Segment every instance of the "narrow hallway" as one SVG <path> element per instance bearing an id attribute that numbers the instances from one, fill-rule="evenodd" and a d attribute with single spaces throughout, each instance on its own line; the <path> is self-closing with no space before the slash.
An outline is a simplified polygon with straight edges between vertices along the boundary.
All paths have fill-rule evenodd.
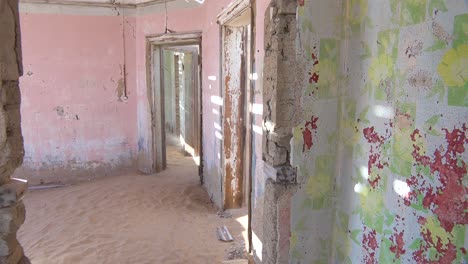
<path id="1" fill-rule="evenodd" d="M 105 178 L 59 189 L 31 191 L 24 201 L 28 209 L 26 221 L 19 232 L 19 239 L 33 264 L 72 263 L 118 263 L 221 263 L 234 243 L 224 243 L 217 240 L 215 232 L 217 226 L 226 225 L 236 240 L 243 240 L 241 233 L 247 231 L 235 220 L 243 215 L 241 211 L 234 212 L 232 218 L 219 218 L 205 190 L 200 186 L 197 168 L 193 162 L 192 157 L 185 157 L 173 146 L 168 146 L 167 152 L 168 160 L 168 169 L 155 176 L 131 175 Z"/>

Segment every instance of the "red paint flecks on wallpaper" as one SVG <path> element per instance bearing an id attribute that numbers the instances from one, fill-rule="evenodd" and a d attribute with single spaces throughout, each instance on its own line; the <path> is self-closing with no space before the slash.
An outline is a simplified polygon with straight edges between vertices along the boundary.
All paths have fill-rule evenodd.
<path id="1" fill-rule="evenodd" d="M 376 132 L 374 127 L 363 128 L 363 134 L 366 139 L 371 145 L 368 162 L 368 172 L 369 176 L 370 176 L 374 168 L 381 169 L 385 168 L 383 166 L 388 166 L 388 162 L 383 162 L 381 159 L 381 147 L 390 136 L 384 137 L 380 135 Z M 377 188 L 378 185 L 382 177 L 378 174 L 374 177 L 369 177 L 368 181 L 373 188 Z"/>
<path id="2" fill-rule="evenodd" d="M 384 139 L 383 137 L 378 135 L 375 131 L 375 128 L 373 127 L 367 127 L 369 128 L 364 128 L 363 132 L 365 137 L 369 143 L 383 143 Z"/>
<path id="3" fill-rule="evenodd" d="M 438 217 L 442 227 L 448 232 L 452 231 L 455 224 L 468 224 L 468 216 L 465 210 L 468 206 L 468 201 L 464 198 L 464 194 L 468 192 L 468 188 L 464 186 L 462 181 L 464 176 L 467 172 L 467 167 L 465 162 L 462 157 L 465 151 L 464 145 L 468 143 L 468 139 L 466 135 L 467 129 L 465 123 L 462 128 L 451 131 L 444 129 L 446 135 L 445 137 L 447 144 L 445 153 L 443 145 L 435 150 L 432 157 L 420 154 L 420 147 L 413 143 L 413 149 L 412 156 L 419 165 L 429 166 L 431 173 L 438 172 L 437 177 L 441 185 L 434 189 L 430 187 L 425 189 L 423 203 L 424 207 L 433 211 Z M 421 137 L 419 130 L 415 130 L 411 136 L 412 140 L 416 140 L 416 136 Z"/>
<path id="4" fill-rule="evenodd" d="M 376 236 L 377 234 L 375 230 L 372 230 L 368 232 L 366 227 L 364 227 L 364 233 L 362 239 L 362 245 L 367 254 L 364 256 L 364 260 L 366 264 L 373 264 L 377 263 L 377 261 L 375 257 L 376 253 L 376 252 L 379 247 Z"/>
<path id="5" fill-rule="evenodd" d="M 402 230 L 400 233 L 396 233 L 389 239 L 391 240 L 393 244 L 390 248 L 390 250 L 394 253 L 395 253 L 396 258 L 399 259 L 401 255 L 403 255 L 406 253 L 404 240 L 403 237 L 404 234 Z"/>
<path id="6" fill-rule="evenodd" d="M 313 135 L 317 133 L 317 123 L 319 119 L 318 117 L 312 116 L 310 121 L 306 122 L 304 128 L 302 132 L 303 136 L 304 143 L 303 146 L 303 152 L 306 150 L 310 150 L 312 147 L 314 143 L 313 142 Z"/>
<path id="7" fill-rule="evenodd" d="M 431 174 L 435 175 L 438 182 L 437 186 L 431 186 L 422 175 L 412 176 L 407 182 L 409 186 L 413 189 L 412 194 L 414 200 L 419 192 L 423 196 L 422 203 L 423 207 L 433 212 L 437 217 L 443 229 L 448 233 L 452 232 L 455 225 L 464 225 L 468 224 L 468 216 L 466 210 L 468 203 L 465 198 L 465 194 L 468 193 L 468 188 L 463 185 L 463 178 L 467 171 L 467 167 L 463 157 L 465 150 L 465 144 L 468 143 L 466 123 L 460 128 L 454 128 L 451 132 L 447 129 L 442 129 L 445 133 L 446 146 L 440 146 L 434 151 L 432 157 L 421 152 L 421 147 L 414 143 L 412 155 L 417 164 L 429 167 Z M 451 240 L 447 245 L 442 246 L 440 241 L 434 241 L 429 230 L 421 231 L 426 245 L 421 245 L 420 249 L 413 253 L 414 260 L 418 263 L 431 263 L 424 258 L 430 245 L 436 248 L 441 257 L 435 263 L 451 263 L 456 259 L 457 249 Z M 413 143 L 424 136 L 416 129 L 411 135 Z M 426 218 L 420 217 L 419 224 L 424 225 L 426 222 Z M 404 202 L 409 206 L 412 204 Z"/>
<path id="8" fill-rule="evenodd" d="M 315 72 L 311 73 L 308 73 L 312 76 L 309 79 L 309 83 L 318 83 L 319 77 L 319 75 Z"/>
<path id="9" fill-rule="evenodd" d="M 309 74 L 311 77 L 309 79 L 309 83 L 313 84 L 311 83 L 317 84 L 320 78 L 318 70 L 317 71 L 316 67 L 319 63 L 318 57 L 316 54 L 316 46 L 314 46 L 313 49 L 313 51 L 311 55 L 313 63 L 313 68 L 311 72 L 309 72 Z"/>

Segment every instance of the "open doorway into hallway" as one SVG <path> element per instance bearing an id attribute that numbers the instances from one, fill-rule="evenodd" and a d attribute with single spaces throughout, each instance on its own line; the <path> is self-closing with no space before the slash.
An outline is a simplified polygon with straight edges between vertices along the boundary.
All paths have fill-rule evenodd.
<path id="1" fill-rule="evenodd" d="M 167 34 L 148 38 L 148 49 L 150 56 L 147 67 L 149 75 L 148 90 L 152 115 L 151 121 L 153 145 L 154 171 L 161 172 L 167 168 L 168 153 L 176 149 L 191 157 L 197 166 L 201 182 L 202 174 L 200 163 L 202 147 L 201 140 L 201 113 L 202 109 L 201 102 L 201 84 L 200 80 L 201 68 L 201 33 L 185 33 L 183 34 Z"/>
<path id="2" fill-rule="evenodd" d="M 187 156 L 191 156 L 196 166 L 200 165 L 200 138 L 199 114 L 197 110 L 199 102 L 199 88 L 200 84 L 199 77 L 200 72 L 199 65 L 199 47 L 196 45 L 183 45 L 166 47 L 162 49 L 162 61 L 163 71 L 162 78 L 164 93 L 164 107 L 165 119 L 164 123 L 166 136 L 166 168 L 167 166 L 167 159 L 171 157 L 169 154 L 172 149 L 178 150 Z"/>

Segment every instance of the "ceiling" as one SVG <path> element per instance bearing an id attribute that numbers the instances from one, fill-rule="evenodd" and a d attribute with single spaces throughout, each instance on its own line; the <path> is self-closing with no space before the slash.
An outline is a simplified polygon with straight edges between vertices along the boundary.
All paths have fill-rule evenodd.
<path id="1" fill-rule="evenodd" d="M 206 0 L 20 0 L 20 2 L 27 3 L 55 4 L 72 5 L 95 6 L 113 6 L 117 5 L 122 6 L 141 6 L 153 4 L 158 4 L 166 2 L 178 2 L 197 3 L 201 4 Z"/>

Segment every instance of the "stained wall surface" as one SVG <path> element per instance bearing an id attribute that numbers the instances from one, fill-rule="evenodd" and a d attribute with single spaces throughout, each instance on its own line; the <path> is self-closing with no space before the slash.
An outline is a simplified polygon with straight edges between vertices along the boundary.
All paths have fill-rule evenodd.
<path id="1" fill-rule="evenodd" d="M 23 165 L 16 175 L 29 178 L 32 184 L 40 182 L 61 181 L 65 182 L 91 178 L 133 167 L 136 159 L 136 139 L 135 42 L 135 17 L 123 17 L 122 10 L 87 8 L 55 9 L 51 7 L 32 8 L 22 5 L 21 15 L 21 28 L 23 37 L 24 75 L 20 80 L 23 99 L 21 107 L 25 144 L 25 157 Z"/>
<path id="2" fill-rule="evenodd" d="M 304 77 L 307 83 L 302 90 L 303 123 L 294 129 L 293 148 L 293 164 L 298 170 L 298 182 L 302 185 L 293 198 L 291 210 L 291 232 L 290 263 L 463 263 L 466 259 L 466 227 L 468 223 L 466 195 L 468 190 L 466 181 L 467 167 L 466 160 L 468 107 L 468 40 L 467 36 L 468 6 L 466 1 L 454 0 L 382 1 L 378 0 L 342 1 L 312 1 L 299 1 L 299 21 L 298 56 L 306 62 L 307 72 Z"/>

